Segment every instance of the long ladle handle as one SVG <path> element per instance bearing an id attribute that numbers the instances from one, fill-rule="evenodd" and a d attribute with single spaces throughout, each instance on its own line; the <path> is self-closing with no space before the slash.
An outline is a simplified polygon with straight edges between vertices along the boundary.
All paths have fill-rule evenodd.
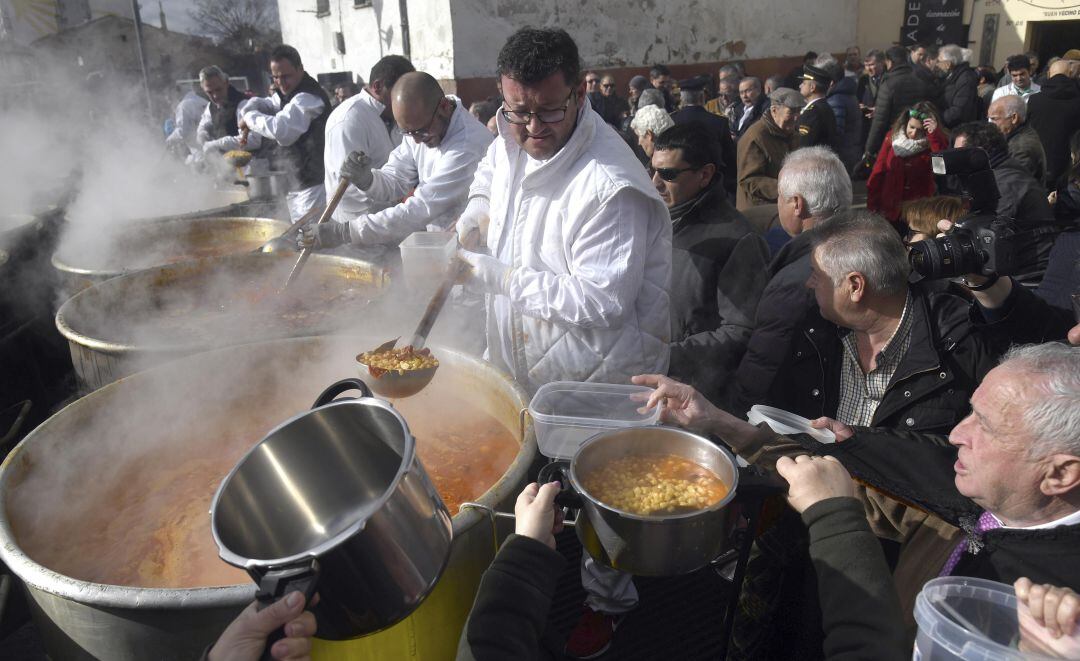
<path id="1" fill-rule="evenodd" d="M 324 211 L 316 224 L 320 225 L 326 222 L 332 215 L 351 182 L 346 177 L 341 177 L 338 186 Z M 291 271 L 283 289 L 288 289 L 292 283 L 296 280 L 313 251 L 313 245 L 304 249 Z"/>
<path id="2" fill-rule="evenodd" d="M 468 267 L 468 263 L 455 256 L 452 260 L 447 270 L 446 276 L 427 307 L 419 323 L 410 344 L 417 351 L 425 346 L 426 340 L 452 289 Z M 465 237 L 465 243 L 472 244 L 472 239 L 478 234 L 478 230 L 474 230 Z"/>

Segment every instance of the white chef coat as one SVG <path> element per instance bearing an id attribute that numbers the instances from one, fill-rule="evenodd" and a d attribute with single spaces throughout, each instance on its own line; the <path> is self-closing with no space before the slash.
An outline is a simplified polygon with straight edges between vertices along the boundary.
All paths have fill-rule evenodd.
<path id="1" fill-rule="evenodd" d="M 213 152 L 222 153 L 233 150 L 245 150 L 251 152 L 258 150 L 261 146 L 262 138 L 259 134 L 250 131 L 246 145 L 241 145 L 239 132 L 236 136 L 225 136 L 213 140 L 209 138 L 212 125 L 211 109 L 213 105 L 212 101 L 207 103 L 202 113 L 198 128 L 198 140 L 204 153 Z M 242 118 L 240 110 L 242 103 L 237 106 L 236 116 L 238 123 Z"/>
<path id="2" fill-rule="evenodd" d="M 318 117 L 324 106 L 323 101 L 317 96 L 304 92 L 295 95 L 285 106 L 281 107 L 278 95 L 252 98 L 241 103 L 238 109 L 240 116 L 254 134 L 273 140 L 283 147 L 291 146 L 308 130 L 313 120 Z"/>
<path id="3" fill-rule="evenodd" d="M 390 154 L 401 141 L 402 136 L 395 124 L 389 131 L 381 116 L 386 107 L 366 90 L 346 99 L 332 111 L 326 123 L 324 152 L 325 188 L 327 195 L 332 195 L 340 180 L 340 167 L 351 151 L 361 151 L 369 157 L 373 168 L 380 168 L 386 164 Z M 389 202 L 376 202 L 356 186 L 349 186 L 333 215 L 334 221 L 345 222 L 360 215 L 379 211 L 393 204 Z"/>
<path id="4" fill-rule="evenodd" d="M 188 91 L 177 104 L 174 117 L 175 127 L 173 131 L 167 138 L 166 142 L 170 145 L 182 143 L 187 147 L 190 153 L 201 152 L 198 140 L 198 128 L 202 111 L 208 101 L 193 91 Z"/>
<path id="5" fill-rule="evenodd" d="M 448 96 L 456 105 L 445 136 L 437 147 L 431 148 L 410 138 L 403 138 L 382 168 L 373 171 L 373 182 L 366 192 L 372 200 L 388 202 L 399 200 L 413 191 L 408 199 L 374 214 L 360 216 L 349 221 L 353 241 L 366 245 L 383 244 L 396 244 L 414 232 L 447 227 L 456 220 L 465 206 L 477 166 L 493 139 L 492 135 L 463 105 L 458 97 Z"/>
<path id="6" fill-rule="evenodd" d="M 1031 95 L 1040 92 L 1041 88 L 1039 84 L 1032 82 L 1030 86 L 1027 90 L 1021 90 L 1014 83 L 1009 83 L 996 89 L 992 96 L 991 103 L 1005 96 L 1013 95 L 1020 96 L 1026 103 Z"/>

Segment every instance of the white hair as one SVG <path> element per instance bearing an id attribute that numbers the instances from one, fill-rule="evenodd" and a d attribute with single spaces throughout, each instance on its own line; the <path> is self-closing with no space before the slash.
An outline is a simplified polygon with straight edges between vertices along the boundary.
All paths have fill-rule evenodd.
<path id="1" fill-rule="evenodd" d="M 939 59 L 945 60 L 954 66 L 958 65 L 965 60 L 963 60 L 963 53 L 960 46 L 953 44 L 948 44 L 940 48 L 938 52 Z"/>
<path id="2" fill-rule="evenodd" d="M 890 223 L 877 214 L 864 210 L 850 210 L 836 215 L 816 225 L 812 231 L 814 248 L 817 252 L 817 261 L 836 287 L 849 273 L 856 272 L 862 274 L 866 281 L 868 290 L 880 294 L 897 294 L 907 290 L 910 267 L 907 252 L 898 234 Z"/>
<path id="3" fill-rule="evenodd" d="M 1003 358 L 1000 366 L 1020 371 L 1039 378 L 1035 386 L 1038 394 L 1031 398 L 1021 415 L 1026 429 L 1034 436 L 1035 442 L 1027 449 L 1029 458 L 1035 459 L 1056 453 L 1063 453 L 1080 457 L 1080 348 L 1052 342 L 1038 345 L 1016 346 L 1010 349 Z"/>
<path id="4" fill-rule="evenodd" d="M 704 90 L 698 89 L 691 90 L 687 89 L 680 89 L 680 95 L 683 105 L 702 105 L 705 100 L 705 94 Z"/>
<path id="5" fill-rule="evenodd" d="M 819 56 L 818 56 L 814 63 L 814 66 L 820 68 L 824 67 L 830 64 L 837 64 L 837 61 L 833 55 L 829 53 L 825 53 Z"/>
<path id="6" fill-rule="evenodd" d="M 631 122 L 631 127 L 635 133 L 640 137 L 645 135 L 645 133 L 651 131 L 654 137 L 657 137 L 666 130 L 674 126 L 674 122 L 665 110 L 653 105 L 648 105 L 638 109 Z"/>
<path id="7" fill-rule="evenodd" d="M 200 83 L 206 82 L 208 79 L 215 78 L 220 78 L 228 83 L 229 77 L 222 69 L 216 65 L 211 65 L 200 70 L 199 75 Z"/>
<path id="8" fill-rule="evenodd" d="M 1019 95 L 1006 95 L 998 98 L 994 103 L 1000 103 L 1003 110 L 1008 114 L 1016 114 L 1020 122 L 1026 121 L 1027 113 L 1027 105 Z"/>
<path id="9" fill-rule="evenodd" d="M 961 48 L 961 53 L 962 61 L 970 64 L 972 60 L 973 54 L 973 50 L 969 48 Z"/>
<path id="10" fill-rule="evenodd" d="M 785 157 L 778 179 L 778 188 L 781 196 L 788 199 L 797 195 L 805 200 L 809 213 L 816 218 L 826 218 L 847 209 L 852 205 L 852 183 L 844 165 L 836 154 L 826 146 L 814 146 L 800 149 L 790 153 Z"/>

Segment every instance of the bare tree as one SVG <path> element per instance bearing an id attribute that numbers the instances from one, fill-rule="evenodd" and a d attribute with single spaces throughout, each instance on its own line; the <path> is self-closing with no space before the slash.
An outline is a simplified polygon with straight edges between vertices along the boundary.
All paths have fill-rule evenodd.
<path id="1" fill-rule="evenodd" d="M 189 13 L 202 32 L 214 38 L 225 46 L 233 50 L 249 52 L 258 47 L 273 43 L 279 43 L 281 38 L 277 0 L 194 0 L 192 8 Z"/>

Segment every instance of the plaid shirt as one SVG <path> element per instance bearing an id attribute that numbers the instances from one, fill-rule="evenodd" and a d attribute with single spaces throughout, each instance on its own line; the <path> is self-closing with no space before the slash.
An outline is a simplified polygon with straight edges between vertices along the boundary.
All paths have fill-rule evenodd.
<path id="1" fill-rule="evenodd" d="M 849 331 L 841 338 L 843 350 L 840 384 L 840 397 L 836 418 L 846 424 L 856 426 L 870 426 L 876 410 L 911 343 L 912 317 L 912 298 L 909 291 L 900 321 L 892 336 L 877 356 L 875 368 L 866 374 L 859 365 L 855 334 Z"/>

